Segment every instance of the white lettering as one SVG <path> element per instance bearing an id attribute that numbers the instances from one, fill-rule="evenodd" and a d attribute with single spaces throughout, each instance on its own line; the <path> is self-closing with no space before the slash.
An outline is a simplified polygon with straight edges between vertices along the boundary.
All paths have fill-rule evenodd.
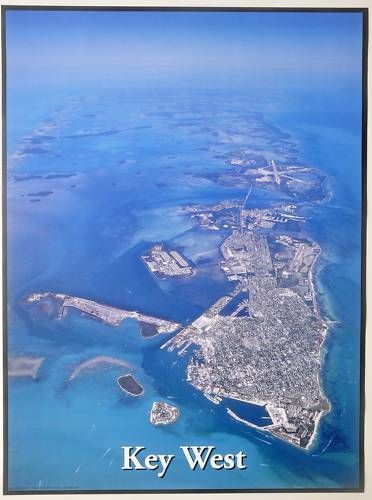
<path id="1" fill-rule="evenodd" d="M 133 465 L 130 464 L 134 464 L 134 469 L 137 470 L 144 470 L 145 468 L 139 461 L 136 456 L 141 450 L 145 449 L 145 447 L 136 447 L 134 452 L 131 455 L 131 449 L 132 451 L 133 447 L 126 447 L 122 446 L 123 452 L 123 464 L 122 469 L 125 470 L 131 470 L 133 469 Z"/>
<path id="2" fill-rule="evenodd" d="M 224 457 L 220 454 L 216 454 L 212 456 L 210 461 L 211 463 L 211 467 L 217 470 L 219 470 L 225 467 L 224 461 Z M 217 462 L 223 462 L 218 464 Z"/>
<path id="3" fill-rule="evenodd" d="M 159 455 L 159 458 L 163 468 L 161 472 L 157 474 L 159 478 L 160 478 L 164 477 L 171 462 L 175 456 L 176 455 Z"/>
<path id="4" fill-rule="evenodd" d="M 225 469 L 230 470 L 235 468 L 235 461 L 234 457 L 236 457 L 232 454 L 228 454 L 226 455 L 225 456 Z"/>
<path id="5" fill-rule="evenodd" d="M 208 462 L 210 456 L 215 447 L 211 446 L 180 446 L 186 458 L 191 469 L 194 470 L 197 465 L 203 470 Z M 204 458 L 203 456 L 203 451 L 208 450 Z M 191 455 L 189 449 L 191 449 L 194 456 L 193 459 Z"/>
<path id="6" fill-rule="evenodd" d="M 146 457 L 144 462 L 147 469 L 154 470 L 158 468 L 159 467 L 158 460 L 158 456 L 153 454 L 151 454 Z M 153 463 L 154 462 L 156 463 Z"/>
<path id="7" fill-rule="evenodd" d="M 240 469 L 245 469 L 248 467 L 243 463 L 245 458 L 247 458 L 247 454 L 246 456 L 241 450 L 240 452 L 236 454 L 237 462 L 237 468 Z"/>

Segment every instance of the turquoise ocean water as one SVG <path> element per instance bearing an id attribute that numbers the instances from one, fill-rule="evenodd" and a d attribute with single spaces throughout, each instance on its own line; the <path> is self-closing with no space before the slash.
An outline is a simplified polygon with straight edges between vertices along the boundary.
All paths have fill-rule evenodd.
<path id="1" fill-rule="evenodd" d="M 108 88 L 10 89 L 8 95 L 8 343 L 10 356 L 41 356 L 45 358 L 37 378 L 9 378 L 9 484 L 11 489 L 215 489 L 354 487 L 358 485 L 359 463 L 359 401 L 361 165 L 360 88 L 339 87 L 332 84 L 297 88 L 283 84 L 278 88 L 215 89 L 209 92 L 207 88 L 130 89 L 119 85 Z M 313 447 L 306 452 L 237 423 L 185 382 L 185 361 L 159 349 L 165 338 L 143 339 L 134 320 L 113 328 L 71 312 L 63 321 L 37 308 L 27 308 L 22 301 L 30 293 L 40 291 L 62 292 L 187 323 L 230 288 L 217 266 L 220 235 L 203 231 L 179 208 L 186 203 L 207 203 L 244 196 L 245 190 L 220 186 L 197 175 L 226 169 L 220 154 L 232 149 L 215 131 L 231 130 L 251 111 L 262 113 L 266 121 L 289 133 L 298 146 L 300 160 L 327 173 L 333 196 L 326 203 L 302 205 L 301 212 L 308 217 L 307 232 L 323 247 L 315 279 L 323 314 L 339 322 L 330 328 L 324 347 L 323 388 L 333 408 L 322 420 Z M 153 242 L 168 241 L 183 248 L 184 254 L 196 264 L 197 274 L 186 282 L 157 282 L 147 271 L 139 257 Z M 247 470 L 190 471 L 180 452 L 180 445 L 214 445 L 220 453 L 246 452 Z M 84 372 L 68 383 L 72 370 L 83 361 L 103 354 L 127 361 L 146 393 L 136 400 L 125 396 L 114 382 L 123 369 L 107 366 Z M 121 471 L 121 446 L 146 446 L 148 453 L 171 453 L 177 456 L 162 480 L 152 471 Z M 155 400 L 168 400 L 180 407 L 181 417 L 173 426 L 158 428 L 149 424 L 149 409 Z M 55 138 L 33 143 L 20 161 L 13 160 L 23 138 L 45 124 L 54 124 L 48 134 Z M 250 201 L 251 206 L 273 201 L 273 194 L 255 189 Z"/>

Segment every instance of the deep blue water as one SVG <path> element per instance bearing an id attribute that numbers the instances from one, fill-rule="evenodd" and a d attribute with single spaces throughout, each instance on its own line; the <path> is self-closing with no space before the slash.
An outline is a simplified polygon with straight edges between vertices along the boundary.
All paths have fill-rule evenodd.
<path id="1" fill-rule="evenodd" d="M 8 105 L 8 156 L 19 150 L 21 138 L 46 122 L 57 122 L 57 128 L 43 134 L 56 137 L 43 140 L 47 153 L 26 155 L 20 162 L 8 161 L 8 245 L 9 355 L 45 356 L 37 381 L 18 377 L 9 380 L 9 482 L 12 489 L 62 489 L 215 488 L 225 488 L 352 487 L 358 485 L 360 266 L 360 113 L 359 92 L 341 91 L 334 97 L 331 88 L 304 88 L 296 94 L 284 87 L 270 95 L 246 88 L 232 98 L 228 91 L 180 93 L 166 99 L 164 95 L 123 92 L 119 89 L 98 93 L 89 88 L 39 92 L 12 89 Z M 179 207 L 188 203 L 210 203 L 244 196 L 246 190 L 219 186 L 194 174 L 221 171 L 227 167 L 218 155 L 231 150 L 231 146 L 209 130 L 234 128 L 235 122 L 251 110 L 263 113 L 266 121 L 289 133 L 299 147 L 301 160 L 328 173 L 333 196 L 327 203 L 304 205 L 301 212 L 309 218 L 306 230 L 323 248 L 315 279 L 323 314 L 340 322 L 331 329 L 324 345 L 323 386 L 333 410 L 323 418 L 312 450 L 305 452 L 236 422 L 191 387 L 185 380 L 185 360 L 158 348 L 169 337 L 145 339 L 140 336 L 138 325 L 131 320 L 114 329 L 72 312 L 63 321 L 45 314 L 38 307 L 28 308 L 21 301 L 27 294 L 37 291 L 61 292 L 182 322 L 195 318 L 209 305 L 233 288 L 218 269 L 220 234 L 201 230 Z M 182 248 L 185 255 L 196 265 L 196 274 L 188 280 L 158 281 L 149 274 L 139 256 L 154 242 L 167 241 Z M 246 452 L 248 468 L 242 471 L 190 471 L 179 450 L 180 445 L 215 445 L 219 453 Z M 161 480 L 152 472 L 121 471 L 121 446 L 147 446 L 147 452 L 177 454 L 166 476 Z M 123 395 L 115 382 L 122 369 L 104 366 L 84 372 L 68 383 L 73 368 L 84 361 L 102 355 L 120 358 L 131 365 L 131 372 L 146 390 L 144 396 L 135 400 Z M 152 401 L 167 399 L 179 407 L 182 415 L 174 425 L 161 429 L 148 423 Z M 251 206 L 263 206 L 286 197 L 255 189 L 249 201 Z M 33 203 L 28 195 L 43 191 L 53 191 Z M 244 408 L 254 421 L 262 416 L 254 409 Z M 17 182 L 14 176 L 38 176 Z M 77 174 L 71 177 L 54 178 L 54 174 Z"/>

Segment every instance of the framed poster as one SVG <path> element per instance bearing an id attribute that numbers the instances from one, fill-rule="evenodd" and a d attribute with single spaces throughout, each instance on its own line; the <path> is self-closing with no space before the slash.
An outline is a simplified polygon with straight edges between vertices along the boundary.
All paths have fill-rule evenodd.
<path id="1" fill-rule="evenodd" d="M 257 9 L 61 7 L 4 6 L 2 11 L 3 57 L 5 244 L 4 312 L 5 383 L 5 489 L 7 493 L 294 491 L 364 491 L 363 435 L 364 399 L 366 97 L 367 9 Z"/>

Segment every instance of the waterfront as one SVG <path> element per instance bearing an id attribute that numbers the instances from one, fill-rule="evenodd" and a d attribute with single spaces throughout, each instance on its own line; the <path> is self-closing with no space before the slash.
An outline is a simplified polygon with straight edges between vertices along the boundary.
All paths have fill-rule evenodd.
<path id="1" fill-rule="evenodd" d="M 279 73 L 265 80 L 265 90 L 250 82 L 234 86 L 223 81 L 202 89 L 194 79 L 183 86 L 178 81 L 149 88 L 111 84 L 99 92 L 95 86 L 68 85 L 40 90 L 11 87 L 8 106 L 8 242 L 9 356 L 44 358 L 35 378 L 9 378 L 9 484 L 11 489 L 138 489 L 138 474 L 121 470 L 121 446 L 145 446 L 157 453 L 179 453 L 179 445 L 215 445 L 222 454 L 243 450 L 247 455 L 247 470 L 194 472 L 176 460 L 162 480 L 150 471 L 141 471 L 141 488 L 215 488 L 217 479 L 220 488 L 278 488 L 355 487 L 358 483 L 359 376 L 360 246 L 360 80 L 353 75 L 326 82 L 318 75 L 323 85 L 293 81 Z M 201 229 L 180 208 L 186 205 L 215 203 L 228 199 L 244 199 L 246 188 L 224 186 L 200 175 L 226 171 L 225 156 L 232 148 L 229 133 L 239 145 L 251 144 L 253 138 L 244 136 L 244 120 L 258 119 L 264 117 L 268 136 L 282 130 L 296 143 L 300 160 L 324 171 L 329 179 L 332 196 L 328 202 L 302 204 L 300 214 L 308 218 L 306 232 L 323 249 L 313 274 L 321 313 L 340 322 L 330 328 L 323 348 L 322 387 L 333 408 L 323 417 L 311 449 L 304 451 L 235 421 L 186 382 L 186 360 L 159 348 L 169 336 L 142 337 L 137 321 L 130 318 L 114 328 L 72 310 L 60 321 L 52 302 L 31 310 L 24 307 L 24 298 L 36 292 L 60 293 L 183 324 L 199 316 L 206 308 L 233 289 L 219 268 L 221 235 Z M 185 280 L 157 280 L 149 271 L 140 257 L 157 242 L 166 242 L 195 264 L 195 273 Z M 148 420 L 153 401 L 167 401 L 180 409 L 180 416 L 172 426 L 155 427 Z M 289 201 L 284 194 L 254 188 L 248 204 L 253 208 Z M 126 396 L 115 380 L 129 371 L 144 391 L 140 398 Z M 58 132 L 45 132 L 42 146 L 34 132 L 52 121 L 57 121 Z M 99 363 L 71 378 L 77 368 L 97 359 L 119 359 L 121 363 Z M 258 424 L 266 416 L 246 405 L 244 414 Z M 34 139 L 33 152 L 21 142 L 24 135 Z"/>
<path id="2" fill-rule="evenodd" d="M 345 276 L 342 263 L 337 264 L 335 256 L 338 226 L 332 222 L 341 212 L 345 224 L 342 232 L 356 231 L 352 207 L 347 211 L 344 200 L 333 198 L 332 204 L 341 208 L 315 207 L 317 217 L 310 220 L 314 234 L 324 250 L 321 270 L 316 280 L 322 306 L 328 312 L 343 320 L 342 326 L 333 327 L 326 341 L 324 383 L 326 392 L 332 403 L 332 412 L 324 418 L 314 449 L 307 456 L 269 438 L 266 443 L 257 435 L 220 415 L 214 405 L 193 392 L 182 380 L 182 370 L 175 376 L 174 360 L 160 359 L 159 339 L 142 339 L 135 323 L 114 330 L 72 313 L 60 323 L 40 317 L 29 319 L 18 303 L 29 291 L 50 289 L 91 297 L 116 306 L 131 308 L 182 322 L 195 316 L 228 289 L 216 265 L 218 240 L 212 235 L 201 241 L 199 229 L 191 229 L 188 220 L 174 210 L 162 209 L 159 195 L 147 209 L 147 217 L 135 215 L 139 209 L 125 210 L 119 228 L 132 228 L 116 241 L 107 231 L 107 218 L 102 224 L 106 229 L 106 235 L 100 237 L 100 248 L 106 249 L 106 257 L 98 261 L 93 243 L 99 234 L 99 218 L 92 233 L 85 231 L 85 239 L 73 237 L 85 226 L 84 219 L 77 219 L 73 195 L 65 180 L 58 180 L 56 197 L 43 200 L 39 205 L 23 201 L 24 210 L 33 210 L 34 222 L 21 234 L 14 232 L 22 216 L 12 210 L 12 186 L 10 186 L 10 270 L 10 351 L 16 353 L 22 351 L 47 358 L 37 384 L 32 386 L 25 380 L 10 381 L 10 438 L 18 452 L 9 454 L 15 485 L 20 473 L 35 485 L 43 476 L 42 467 L 44 456 L 42 442 L 64 438 L 59 451 L 65 458 L 65 484 L 77 482 L 80 488 L 93 487 L 91 477 L 92 467 L 105 467 L 106 480 L 96 478 L 95 487 L 136 487 L 136 478 L 126 475 L 124 485 L 121 471 L 114 465 L 120 446 L 130 439 L 120 424 L 121 414 L 133 419 L 130 441 L 140 443 L 143 436 L 156 447 L 165 440 L 148 428 L 148 408 L 152 398 L 172 396 L 169 382 L 163 387 L 162 378 L 168 381 L 171 371 L 174 401 L 180 406 L 183 417 L 166 436 L 166 451 L 172 452 L 191 433 L 193 442 L 202 444 L 212 438 L 219 445 L 226 439 L 249 452 L 251 473 L 237 473 L 236 486 L 253 487 L 264 484 L 268 487 L 286 487 L 290 478 L 298 487 L 321 484 L 325 479 L 329 485 L 352 484 L 353 453 L 357 453 L 357 434 L 350 432 L 357 410 L 357 383 L 352 367 L 357 359 L 357 308 L 353 307 L 354 321 L 348 303 L 358 286 L 357 276 L 358 247 L 355 243 L 354 270 L 349 266 L 351 276 Z M 197 276 L 186 283 L 156 283 L 141 262 L 142 246 L 135 246 L 137 227 L 142 241 L 175 240 L 181 241 L 187 258 L 203 257 Z M 96 355 L 118 355 L 119 351 L 124 360 L 135 365 L 147 396 L 140 402 L 123 404 L 112 381 L 121 372 L 113 370 L 89 377 L 85 376 L 64 387 L 65 367 Z M 34 422 L 43 422 L 47 428 L 36 427 L 33 437 L 27 439 L 38 460 L 26 466 L 27 455 L 18 451 L 16 443 L 23 440 L 22 423 L 18 418 L 24 404 L 29 405 L 34 397 L 41 403 L 34 411 Z M 100 206 L 88 205 L 88 184 L 99 200 L 101 190 L 92 176 L 84 179 L 79 192 L 93 216 Z M 188 481 L 189 473 L 175 467 L 163 481 L 167 488 L 180 487 Z M 32 259 L 16 273 L 12 265 L 26 241 Z M 32 238 L 47 224 L 54 237 L 41 245 Z M 115 168 L 99 174 L 98 182 L 108 185 L 119 176 Z M 48 433 L 46 420 L 51 403 L 60 416 Z M 63 429 L 63 421 L 73 411 L 77 422 L 73 430 Z M 187 201 L 204 201 L 194 186 Z M 166 190 L 164 205 L 169 207 L 176 192 Z M 213 472 L 203 473 L 203 484 L 213 483 Z M 299 471 L 305 468 L 318 471 L 317 479 Z M 64 222 L 64 244 L 60 246 L 60 223 Z M 339 143 L 338 165 L 342 164 L 342 143 Z M 228 483 L 230 475 L 219 474 L 220 481 Z M 154 487 L 155 480 L 149 478 L 148 487 Z M 39 261 L 43 272 L 36 275 Z M 80 435 L 78 450 L 74 437 Z M 327 452 L 317 456 L 327 444 Z M 109 447 L 112 451 L 99 460 Z M 185 403 L 190 399 L 196 402 L 191 406 Z M 88 436 L 94 436 L 94 448 Z M 47 222 L 47 212 L 54 222 Z M 337 196 L 337 186 L 333 186 L 333 193 Z M 116 198 L 111 210 L 117 209 Z M 350 164 L 343 162 L 345 172 Z M 318 229 L 321 223 L 328 231 Z M 72 236 L 65 240 L 66 230 Z M 146 219 L 150 224 L 145 234 Z M 341 376 L 343 384 L 335 383 Z M 71 201 L 68 210 L 65 200 Z M 340 284 L 332 287 L 335 279 Z M 342 298 L 336 295 L 342 289 Z M 72 449 L 75 457 L 71 464 Z M 61 202 L 65 208 L 60 213 Z"/>

